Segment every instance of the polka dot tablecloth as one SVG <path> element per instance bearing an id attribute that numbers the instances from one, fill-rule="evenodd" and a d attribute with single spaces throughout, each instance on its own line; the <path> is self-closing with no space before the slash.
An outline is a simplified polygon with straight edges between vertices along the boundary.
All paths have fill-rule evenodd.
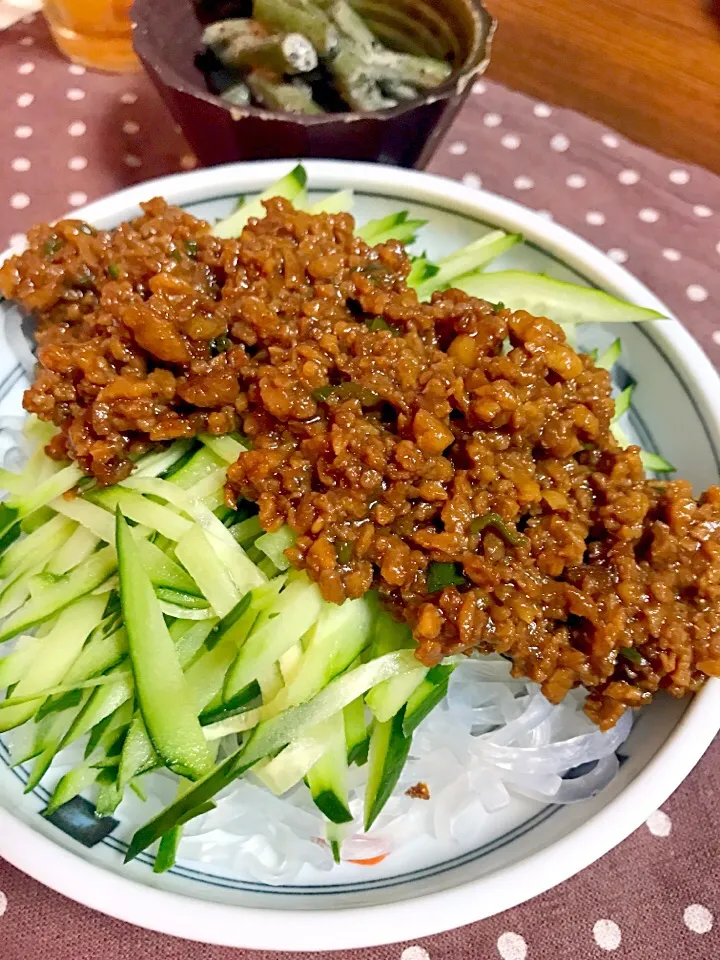
<path id="1" fill-rule="evenodd" d="M 433 162 L 430 169 L 515 199 L 575 230 L 629 268 L 675 310 L 716 361 L 720 363 L 720 180 L 703 170 L 674 163 L 635 146 L 592 121 L 480 81 Z M 588 870 L 528 904 L 465 929 L 414 943 L 361 951 L 345 956 L 357 960 L 594 960 L 610 955 L 622 960 L 720 960 L 720 744 L 716 743 L 684 785 L 636 834 Z M 54 218 L 114 190 L 155 176 L 194 167 L 196 160 L 144 77 L 113 77 L 90 73 L 61 59 L 51 46 L 44 23 L 37 17 L 0 34 L 0 246 L 21 244 L 24 231 L 35 221 Z M 141 960 L 230 960 L 243 952 L 192 944 L 145 932 L 95 914 L 47 890 L 0 860 L 0 960 Z"/>

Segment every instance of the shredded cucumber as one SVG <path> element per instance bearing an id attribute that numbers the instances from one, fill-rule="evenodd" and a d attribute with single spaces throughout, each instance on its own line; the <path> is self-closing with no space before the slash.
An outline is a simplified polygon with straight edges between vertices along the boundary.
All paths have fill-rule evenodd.
<path id="1" fill-rule="evenodd" d="M 396 240 L 408 245 L 414 242 L 418 230 L 428 223 L 424 220 L 408 220 L 408 211 L 402 211 L 382 218 L 370 221 L 356 230 L 356 235 L 372 246 L 382 244 L 392 240 Z"/>
<path id="2" fill-rule="evenodd" d="M 55 626 L 40 642 L 41 646 L 29 669 L 13 689 L 13 697 L 17 698 L 31 696 L 59 684 L 81 650 L 87 637 L 101 619 L 105 605 L 104 597 L 87 597 L 70 606 L 61 613 Z M 42 704 L 43 697 L 22 705 L 10 706 L 0 703 L 0 731 L 6 731 L 29 720 Z"/>
<path id="3" fill-rule="evenodd" d="M 485 273 L 463 278 L 457 283 L 458 288 L 471 295 L 493 303 L 501 302 L 513 310 L 526 310 L 535 316 L 546 316 L 559 323 L 600 323 L 633 322 L 664 319 L 663 315 L 654 310 L 637 306 L 620 300 L 600 290 L 578 286 L 541 275 L 514 271 L 506 271 L 494 273 Z"/>
<path id="4" fill-rule="evenodd" d="M 215 454 L 218 458 L 226 463 L 234 463 L 238 458 L 247 448 L 237 440 L 229 436 L 215 436 L 204 434 L 199 438 L 203 444 Z"/>
<path id="5" fill-rule="evenodd" d="M 285 525 L 275 532 L 263 534 L 255 542 L 255 546 L 264 553 L 273 563 L 277 569 L 282 571 L 289 569 L 290 563 L 285 556 L 284 551 L 295 544 L 297 537 L 289 526 Z"/>
<path id="6" fill-rule="evenodd" d="M 371 661 L 336 679 L 309 702 L 290 709 L 258 726 L 246 745 L 231 755 L 190 790 L 136 832 L 128 850 L 126 862 L 133 859 L 146 848 L 179 824 L 195 816 L 217 793 L 260 760 L 280 750 L 318 724 L 329 719 L 376 684 L 411 669 L 416 661 L 411 651 L 398 651 Z"/>
<path id="7" fill-rule="evenodd" d="M 106 547 L 86 560 L 58 582 L 49 586 L 36 598 L 28 600 L 24 607 L 9 618 L 0 629 L 0 642 L 11 638 L 50 618 L 103 583 L 115 569 L 115 552 L 113 547 Z"/>
<path id="8" fill-rule="evenodd" d="M 303 577 L 288 584 L 284 591 L 260 614 L 262 622 L 256 626 L 240 650 L 226 678 L 224 695 L 226 700 L 230 700 L 259 678 L 263 673 L 306 633 L 317 619 L 322 608 L 323 602 L 318 586 Z"/>
<path id="9" fill-rule="evenodd" d="M 618 337 L 611 345 L 600 357 L 596 362 L 596 366 L 606 370 L 610 371 L 621 355 L 621 341 Z"/>
<path id="10" fill-rule="evenodd" d="M 319 214 L 331 214 L 346 213 L 352 210 L 354 203 L 354 192 L 350 189 L 345 189 L 337 192 L 325 197 L 313 204 L 307 206 L 306 212 L 314 215 Z"/>
<path id="11" fill-rule="evenodd" d="M 64 517 L 56 516 L 22 539 L 18 540 L 9 547 L 0 559 L 0 578 L 6 578 L 15 576 L 26 569 L 37 564 L 37 557 L 47 558 L 65 543 L 75 528 L 75 524 Z"/>
<path id="12" fill-rule="evenodd" d="M 223 238 L 230 238 L 239 236 L 251 218 L 265 216 L 264 200 L 280 197 L 293 201 L 299 201 L 300 207 L 304 200 L 307 177 L 306 170 L 299 164 L 286 176 L 262 193 L 256 198 L 246 203 L 228 218 L 215 225 L 213 232 L 216 236 Z"/>
<path id="13" fill-rule="evenodd" d="M 434 275 L 417 286 L 418 296 L 422 299 L 428 299 L 434 291 L 442 289 L 453 283 L 462 288 L 464 283 L 468 282 L 489 263 L 521 242 L 523 238 L 518 234 L 507 234 L 502 231 L 492 231 L 460 251 L 445 258 L 437 263 L 438 270 Z"/>
<path id="14" fill-rule="evenodd" d="M 258 764 L 254 770 L 255 776 L 277 796 L 284 794 L 302 780 L 322 758 L 327 749 L 328 740 L 332 734 L 332 719 L 315 726 L 303 736 L 295 740 L 281 751 L 277 756 L 265 765 Z"/>
<path id="15" fill-rule="evenodd" d="M 120 591 L 138 702 L 153 745 L 168 767 L 179 775 L 194 779 L 202 777 L 212 765 L 212 754 L 208 748 L 195 712 L 192 696 L 178 658 L 174 643 L 165 623 L 149 577 L 142 567 L 141 555 L 125 519 L 118 508 L 116 542 L 120 575 Z"/>

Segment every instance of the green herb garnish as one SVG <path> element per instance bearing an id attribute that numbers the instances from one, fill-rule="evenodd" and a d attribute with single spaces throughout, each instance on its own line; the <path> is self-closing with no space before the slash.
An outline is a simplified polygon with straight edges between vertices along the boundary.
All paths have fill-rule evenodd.
<path id="1" fill-rule="evenodd" d="M 350 563 L 352 559 L 353 550 L 353 546 L 352 542 L 340 540 L 335 543 L 337 556 L 339 563 L 344 565 Z"/>
<path id="2" fill-rule="evenodd" d="M 185 241 L 185 250 L 187 254 L 190 258 L 195 258 L 197 254 L 198 250 L 198 243 L 194 240 L 190 239 Z"/>
<path id="3" fill-rule="evenodd" d="M 58 235 L 52 235 L 49 239 L 45 241 L 42 248 L 43 256 L 47 258 L 54 256 L 64 245 L 63 241 Z"/>
<path id="4" fill-rule="evenodd" d="M 181 255 L 179 250 L 174 249 L 170 252 L 170 256 L 178 265 L 181 261 Z"/>
<path id="5" fill-rule="evenodd" d="M 428 567 L 427 574 L 427 590 L 430 594 L 438 592 L 446 587 L 453 586 L 463 586 L 468 584 L 468 581 L 462 573 L 462 568 L 459 563 L 449 562 L 431 562 Z"/>
<path id="6" fill-rule="evenodd" d="M 232 341 L 226 336 L 221 336 L 214 339 L 210 344 L 211 350 L 215 355 L 226 352 L 232 347 Z"/>
<path id="7" fill-rule="evenodd" d="M 112 263 L 107 266 L 107 272 L 111 279 L 116 280 L 120 279 L 121 272 L 120 267 L 116 264 Z"/>
<path id="8" fill-rule="evenodd" d="M 638 665 L 643 665 L 644 659 L 640 653 L 635 649 L 631 647 L 621 647 L 619 650 L 619 654 L 626 659 Z"/>
<path id="9" fill-rule="evenodd" d="M 400 336 L 400 330 L 392 325 L 388 324 L 384 318 L 377 316 L 366 321 L 366 325 L 371 332 L 386 331 L 391 332 L 393 336 Z"/>
<path id="10" fill-rule="evenodd" d="M 477 535 L 490 526 L 494 528 L 509 545 L 517 547 L 527 543 L 527 538 L 510 527 L 502 518 L 499 514 L 492 512 L 480 517 L 476 518 L 472 521 L 470 529 L 473 535 Z"/>
<path id="11" fill-rule="evenodd" d="M 313 391 L 313 397 L 319 402 L 323 402 L 327 401 L 333 392 L 334 388 L 332 385 L 328 384 Z"/>

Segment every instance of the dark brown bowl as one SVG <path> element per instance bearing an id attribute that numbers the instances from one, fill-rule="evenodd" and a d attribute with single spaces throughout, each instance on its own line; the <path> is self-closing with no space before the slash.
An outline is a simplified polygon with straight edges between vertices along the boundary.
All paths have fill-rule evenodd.
<path id="1" fill-rule="evenodd" d="M 352 0 L 354 4 L 389 46 L 451 59 L 456 69 L 449 81 L 419 99 L 391 109 L 370 113 L 343 113 L 303 116 L 272 112 L 258 108 L 235 108 L 208 91 L 205 78 L 194 59 L 201 48 L 202 27 L 193 0 L 135 0 L 132 12 L 136 50 L 147 71 L 203 164 L 209 165 L 232 161 L 288 157 L 334 158 L 383 162 L 407 167 L 424 166 L 467 95 L 474 78 L 482 74 L 488 64 L 490 44 L 495 24 L 479 0 Z"/>

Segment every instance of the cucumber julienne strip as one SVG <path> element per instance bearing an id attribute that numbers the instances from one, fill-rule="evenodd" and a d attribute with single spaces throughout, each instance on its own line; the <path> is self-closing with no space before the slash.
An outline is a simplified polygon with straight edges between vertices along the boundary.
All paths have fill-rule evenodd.
<path id="1" fill-rule="evenodd" d="M 587 288 L 557 280 L 546 276 L 518 271 L 478 274 L 460 279 L 457 283 L 458 288 L 471 295 L 493 303 L 502 302 L 512 310 L 524 309 L 535 316 L 546 316 L 559 323 L 595 323 L 636 322 L 666 319 L 663 315 L 654 310 L 627 303 L 597 289 Z"/>
<path id="2" fill-rule="evenodd" d="M 101 597 L 85 597 L 63 611 L 52 630 L 40 641 L 42 645 L 38 655 L 23 678 L 14 688 L 13 695 L 19 698 L 35 695 L 27 704 L 11 705 L 7 701 L 0 705 L 0 731 L 8 730 L 25 722 L 31 718 L 47 696 L 46 689 L 58 685 L 80 652 L 89 634 L 100 621 L 105 607 L 105 600 Z"/>
<path id="3" fill-rule="evenodd" d="M 120 579 L 120 593 L 135 681 L 136 695 L 149 734 L 157 751 L 170 769 L 182 776 L 197 779 L 205 775 L 212 766 L 213 761 L 195 712 L 191 694 L 182 671 L 175 646 L 166 626 L 149 577 L 143 569 L 140 553 L 125 519 L 118 507 L 116 541 Z"/>
<path id="4" fill-rule="evenodd" d="M 6 578 L 36 563 L 38 557 L 48 557 L 69 538 L 74 528 L 74 523 L 67 518 L 56 516 L 21 540 L 17 541 L 10 546 L 0 560 L 0 577 Z"/>
<path id="5" fill-rule="evenodd" d="M 524 240 L 520 234 L 507 234 L 502 231 L 492 231 L 462 250 L 438 262 L 438 272 L 417 287 L 418 296 L 422 299 L 428 299 L 434 291 L 439 290 L 455 282 L 462 284 L 464 280 L 468 280 L 492 261 Z"/>
<path id="6" fill-rule="evenodd" d="M 239 590 L 244 592 L 264 583 L 268 580 L 250 560 L 228 530 L 208 508 L 172 483 L 159 479 L 131 478 L 123 482 L 123 487 L 160 497 L 184 512 L 199 524 L 209 541 L 219 560 L 224 564 Z M 220 616 L 225 614 L 218 610 Z"/>
<path id="7" fill-rule="evenodd" d="M 620 395 L 616 398 L 614 420 L 618 419 L 622 416 L 629 410 L 631 403 L 632 395 L 636 386 L 632 383 L 622 391 Z"/>
<path id="8" fill-rule="evenodd" d="M 255 776 L 277 796 L 284 794 L 303 779 L 321 759 L 326 751 L 329 737 L 332 733 L 332 721 L 326 721 L 317 725 L 283 749 L 278 755 L 262 768 L 258 765 L 255 769 Z"/>
<path id="9" fill-rule="evenodd" d="M 298 165 L 279 181 L 260 194 L 257 198 L 246 203 L 228 218 L 215 225 L 213 232 L 216 236 L 223 238 L 238 237 L 252 217 L 265 217 L 265 209 L 261 202 L 278 196 L 293 201 L 301 200 L 304 195 L 304 189 L 307 182 L 307 173 L 302 165 Z"/>
<path id="10" fill-rule="evenodd" d="M 329 214 L 346 213 L 351 211 L 354 203 L 354 192 L 350 189 L 345 189 L 332 194 L 308 206 L 306 212 L 313 214 Z"/>
<path id="11" fill-rule="evenodd" d="M 158 839 L 179 824 L 194 816 L 193 811 L 198 809 L 262 758 L 276 752 L 317 724 L 327 720 L 377 683 L 411 669 L 417 662 L 412 651 L 399 651 L 376 659 L 336 679 L 309 702 L 290 709 L 259 726 L 246 745 L 231 755 L 185 794 L 150 821 L 135 834 L 126 855 L 127 863 Z"/>
<path id="12" fill-rule="evenodd" d="M 0 631 L 0 642 L 7 640 L 48 619 L 68 606 L 74 601 L 85 596 L 105 581 L 115 569 L 115 548 L 107 547 L 91 556 L 77 567 L 66 577 L 57 583 L 47 587 L 37 598 L 31 599 L 18 611 L 7 620 Z"/>
<path id="13" fill-rule="evenodd" d="M 404 710 L 387 722 L 374 724 L 370 740 L 368 781 L 366 785 L 364 823 L 365 831 L 369 831 L 395 788 L 409 754 L 412 738 L 406 735 L 403 728 Z"/>
<path id="14" fill-rule="evenodd" d="M 238 441 L 229 436 L 215 436 L 204 434 L 199 437 L 200 441 L 218 457 L 226 463 L 234 463 L 238 458 L 240 454 L 246 450 L 246 447 Z"/>
<path id="15" fill-rule="evenodd" d="M 72 692 L 93 689 L 115 683 L 132 676 L 131 671 L 121 671 L 113 674 L 107 674 L 82 681 L 78 681 L 42 688 L 29 694 L 12 696 L 0 702 L 0 716 L 2 709 L 37 702 L 47 698 Z"/>
<path id="16" fill-rule="evenodd" d="M 618 337 L 611 345 L 596 361 L 596 366 L 606 370 L 610 371 L 621 355 L 622 348 L 621 341 Z"/>
<path id="17" fill-rule="evenodd" d="M 46 505 L 52 500 L 73 488 L 84 476 L 82 471 L 76 464 L 71 464 L 49 478 L 34 489 L 23 496 L 8 498 L 7 505 L 17 511 L 20 518 L 26 517 L 39 508 Z"/>
<path id="18" fill-rule="evenodd" d="M 83 561 L 88 560 L 95 551 L 100 541 L 91 531 L 82 526 L 78 525 L 71 535 L 61 547 L 57 549 L 45 566 L 45 572 L 58 576 L 66 574 L 79 566 Z"/>

